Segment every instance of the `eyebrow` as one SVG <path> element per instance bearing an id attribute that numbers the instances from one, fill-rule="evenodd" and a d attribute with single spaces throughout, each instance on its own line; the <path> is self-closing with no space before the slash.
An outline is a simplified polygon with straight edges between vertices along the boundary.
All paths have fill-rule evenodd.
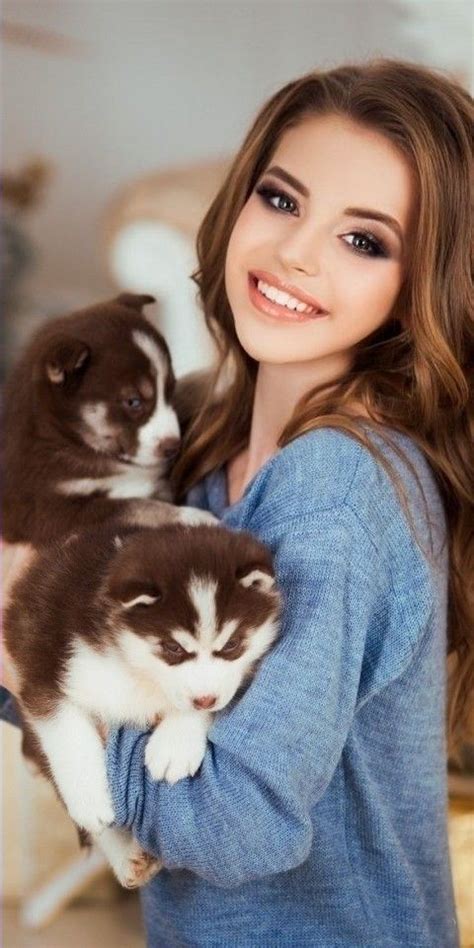
<path id="1" fill-rule="evenodd" d="M 396 233 L 403 245 L 403 234 L 399 223 L 396 219 L 389 215 L 372 209 L 352 207 L 347 207 L 343 212 L 345 215 L 378 221 L 385 224 Z M 278 166 L 273 166 L 264 173 L 274 175 L 289 184 L 304 197 L 309 197 L 310 193 L 309 189 L 291 174 Z"/>

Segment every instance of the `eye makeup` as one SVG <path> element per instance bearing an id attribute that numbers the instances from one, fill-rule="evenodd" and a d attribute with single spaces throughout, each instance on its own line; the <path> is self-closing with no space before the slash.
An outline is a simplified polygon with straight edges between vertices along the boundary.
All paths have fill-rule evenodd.
<path id="1" fill-rule="evenodd" d="M 384 240 L 365 228 L 361 228 L 350 232 L 347 236 L 365 240 L 369 247 L 369 253 L 365 250 L 356 248 L 351 244 L 347 244 L 356 255 L 377 258 L 389 258 L 391 254 Z M 280 201 L 285 201 L 296 209 L 298 209 L 298 205 L 296 201 L 284 191 L 277 187 L 265 182 L 255 188 L 255 191 L 263 203 L 269 209 L 281 213 L 289 213 L 295 217 L 294 211 L 289 211 L 272 203 L 273 199 L 277 198 Z"/>

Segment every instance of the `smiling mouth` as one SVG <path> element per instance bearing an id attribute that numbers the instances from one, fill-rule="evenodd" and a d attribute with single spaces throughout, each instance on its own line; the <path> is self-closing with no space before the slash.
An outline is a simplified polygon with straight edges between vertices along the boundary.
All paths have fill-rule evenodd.
<path id="1" fill-rule="evenodd" d="M 284 305 L 269 299 L 258 288 L 258 278 L 249 272 L 248 279 L 249 296 L 253 306 L 266 315 L 280 320 L 285 320 L 291 322 L 306 322 L 310 320 L 321 319 L 327 317 L 327 313 L 322 311 L 300 312 L 297 310 L 292 310 Z"/>

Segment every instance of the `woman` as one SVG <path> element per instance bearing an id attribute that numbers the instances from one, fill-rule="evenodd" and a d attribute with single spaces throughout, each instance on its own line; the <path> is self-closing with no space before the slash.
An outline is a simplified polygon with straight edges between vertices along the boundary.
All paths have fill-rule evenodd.
<path id="1" fill-rule="evenodd" d="M 148 946 L 313 946 L 450 948 L 458 944 L 446 830 L 446 649 L 455 659 L 450 725 L 453 747 L 464 729 L 473 665 L 467 602 L 469 478 L 469 184 L 473 106 L 468 93 L 446 77 L 406 62 L 382 59 L 308 74 L 288 84 L 263 105 L 201 227 L 198 237 L 199 267 L 195 274 L 206 321 L 220 348 L 219 365 L 201 381 L 201 396 L 191 414 L 174 479 L 179 502 L 211 510 L 233 529 L 249 529 L 271 548 L 285 602 L 281 634 L 242 698 L 216 716 L 200 773 L 173 785 L 152 781 L 143 764 L 147 734 L 124 728 L 108 735 L 108 774 L 118 825 L 130 827 L 146 849 L 160 856 L 166 867 L 142 892 Z"/>

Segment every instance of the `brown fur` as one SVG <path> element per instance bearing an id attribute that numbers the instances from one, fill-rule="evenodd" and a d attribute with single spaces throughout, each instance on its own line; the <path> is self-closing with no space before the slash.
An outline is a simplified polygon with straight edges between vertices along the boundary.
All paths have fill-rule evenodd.
<path id="1" fill-rule="evenodd" d="M 264 592 L 257 585 L 243 588 L 237 581 L 255 567 L 273 576 L 272 559 L 269 550 L 246 531 L 233 532 L 222 527 L 169 524 L 155 529 L 109 524 L 101 528 L 82 532 L 66 544 L 54 543 L 42 549 L 32 564 L 16 583 L 4 617 L 5 641 L 20 681 L 18 700 L 26 718 L 23 743 L 25 753 L 48 779 L 52 780 L 48 763 L 34 732 L 27 723 L 28 717 L 43 717 L 54 712 L 62 696 L 70 657 L 76 640 L 82 639 L 99 651 L 113 641 L 125 614 L 127 626 L 138 635 L 156 635 L 163 642 L 171 639 L 170 631 L 180 625 L 192 632 L 199 617 L 185 592 L 191 576 L 211 577 L 217 581 L 216 610 L 218 625 L 229 619 L 239 619 L 233 638 L 239 637 L 239 647 L 221 658 L 230 661 L 240 658 L 251 629 L 279 610 L 280 601 L 278 592 Z M 143 592 L 159 597 L 157 606 L 125 611 L 121 603 Z M 162 660 L 172 665 L 192 658 L 163 653 Z M 89 845 L 89 835 L 78 828 L 81 845 Z"/>
<path id="2" fill-rule="evenodd" d="M 123 294 L 116 298 L 70 315 L 51 320 L 36 332 L 6 383 L 3 425 L 4 441 L 2 535 L 8 542 L 49 542 L 75 530 L 100 523 L 127 510 L 129 500 L 110 498 L 99 492 L 88 496 L 66 496 L 58 492 L 57 483 L 68 479 L 106 477 L 116 471 L 118 453 L 133 450 L 140 425 L 145 423 L 153 410 L 157 387 L 150 361 L 131 341 L 131 332 L 138 329 L 152 339 L 162 354 L 167 368 L 165 399 L 170 405 L 176 384 L 166 342 L 141 312 L 141 306 L 154 301 L 154 297 Z M 111 401 L 116 392 L 117 406 L 111 403 L 108 418 L 117 431 L 108 451 L 98 450 L 86 443 L 81 434 L 80 407 L 91 401 Z M 156 490 L 151 496 L 170 502 L 172 495 L 165 477 L 169 467 L 165 445 L 162 458 L 157 452 Z M 147 400 L 139 418 L 127 417 L 119 402 L 136 392 Z M 171 511 L 163 510 L 164 516 L 172 516 Z"/>
<path id="3" fill-rule="evenodd" d="M 158 607 L 127 612 L 127 624 L 138 635 L 154 634 L 166 640 L 177 625 L 192 629 L 197 617 L 193 605 L 184 592 L 191 575 L 215 577 L 218 583 L 216 601 L 218 622 L 237 617 L 239 621 L 236 633 L 242 640 L 242 648 L 232 654 L 232 661 L 240 656 L 249 628 L 264 621 L 269 609 L 269 597 L 258 589 L 245 589 L 235 583 L 252 565 L 274 575 L 269 551 L 250 534 L 206 525 L 189 527 L 174 523 L 154 529 L 108 525 L 99 529 L 85 531 L 66 545 L 55 543 L 41 552 L 27 572 L 17 582 L 5 614 L 5 641 L 20 677 L 19 700 L 28 711 L 38 717 L 52 713 L 62 693 L 62 683 L 75 638 L 82 639 L 98 650 L 113 641 L 124 612 L 121 602 L 142 592 L 160 591 L 163 597 Z M 176 658 L 168 654 L 164 659 L 170 664 L 176 664 Z M 121 538 L 123 546 L 117 547 L 116 536 Z"/>

